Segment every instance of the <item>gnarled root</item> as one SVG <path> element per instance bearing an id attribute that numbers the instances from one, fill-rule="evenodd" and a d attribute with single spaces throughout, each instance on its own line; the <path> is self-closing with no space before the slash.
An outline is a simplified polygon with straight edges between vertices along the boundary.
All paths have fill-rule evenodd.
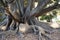
<path id="1" fill-rule="evenodd" d="M 39 36 L 39 40 L 44 40 L 43 37 L 47 37 L 47 39 L 51 40 L 52 38 L 50 34 L 51 34 L 55 31 L 54 30 L 50 31 L 51 30 L 47 30 L 39 26 L 35 25 L 31 25 L 32 27 L 36 27 L 38 29 L 39 33 L 38 32 Z"/>

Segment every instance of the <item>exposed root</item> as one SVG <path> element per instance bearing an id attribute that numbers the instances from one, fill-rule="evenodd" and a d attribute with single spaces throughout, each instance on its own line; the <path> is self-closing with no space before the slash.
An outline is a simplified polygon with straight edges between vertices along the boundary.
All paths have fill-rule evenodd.
<path id="1" fill-rule="evenodd" d="M 5 35 L 13 34 L 13 35 L 17 33 L 17 32 L 24 34 L 32 29 L 33 29 L 33 30 L 35 34 L 39 35 L 39 39 L 37 40 L 44 40 L 43 37 L 45 37 L 50 40 L 52 39 L 52 38 L 50 34 L 51 34 L 56 31 L 52 30 L 53 31 L 45 29 L 40 26 L 34 25 L 29 25 L 29 29 L 26 28 L 28 27 L 24 28 L 27 30 L 25 31 L 27 32 L 23 33 L 20 31 L 19 32 L 17 27 L 16 30 L 12 31 L 14 30 L 4 31 L 0 32 L 0 34 L 7 34 Z M 23 35 L 20 34 L 20 36 L 24 37 L 23 36 Z M 28 26 L 24 24 L 25 25 L 22 25 L 23 26 Z M 20 26 L 21 27 L 21 24 Z M 38 33 L 37 34 L 37 32 L 38 32 Z"/>
<path id="2" fill-rule="evenodd" d="M 16 34 L 16 30 L 14 31 L 10 30 L 8 31 L 4 31 L 0 32 L 0 34 L 8 34 L 6 35 L 11 34 Z"/>
<path id="3" fill-rule="evenodd" d="M 36 27 L 38 29 L 39 33 L 39 40 L 43 40 L 43 37 L 41 36 L 44 36 L 51 40 L 51 38 L 52 38 L 50 34 L 51 34 L 56 31 L 52 30 L 54 31 L 51 31 L 47 30 L 39 26 L 35 25 L 31 25 L 32 27 Z"/>
<path id="4" fill-rule="evenodd" d="M 6 25 L 8 20 L 9 19 L 5 19 L 4 21 L 0 23 L 0 27 L 2 25 Z"/>
<path id="5" fill-rule="evenodd" d="M 38 40 L 47 40 L 48 39 L 48 40 L 51 40 L 52 39 L 51 34 L 54 32 L 54 30 L 53 31 L 50 31 L 43 28 L 41 27 L 36 25 L 30 25 L 29 27 L 32 27 L 25 32 L 30 31 L 31 28 L 33 28 L 34 31 L 36 31 L 34 33 L 37 33 L 38 36 L 39 36 L 39 39 Z M 12 30 L 9 30 L 9 31 L 3 31 L 3 32 L 0 32 L 0 34 L 6 34 L 6 35 L 9 35 L 9 34 L 15 35 L 17 31 L 17 29 L 13 31 Z M 23 37 L 23 35 L 19 35 Z M 26 33 L 24 33 L 24 36 Z M 36 27 L 37 29 L 34 28 Z M 19 30 L 18 32 L 20 32 Z M 38 31 L 38 34 L 37 31 Z M 23 34 L 23 33 L 22 34 Z M 25 37 L 25 36 L 24 37 Z M 44 38 L 45 38 L 45 39 Z"/>

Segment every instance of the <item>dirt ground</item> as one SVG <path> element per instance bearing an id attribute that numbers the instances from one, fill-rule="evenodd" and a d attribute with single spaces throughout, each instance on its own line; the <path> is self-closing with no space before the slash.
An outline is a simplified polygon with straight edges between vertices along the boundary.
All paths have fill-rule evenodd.
<path id="1" fill-rule="evenodd" d="M 26 34 L 22 37 L 18 36 L 20 35 L 15 34 L 11 34 L 5 35 L 7 34 L 0 35 L 0 40 L 38 40 L 38 35 L 36 35 L 29 33 L 30 34 Z"/>
<path id="2" fill-rule="evenodd" d="M 39 35 L 37 33 L 37 35 L 32 33 L 24 34 L 21 38 L 21 36 L 17 34 L 12 32 L 8 32 L 2 33 L 0 31 L 0 40 L 39 40 Z M 48 39 L 48 38 L 44 36 L 43 35 L 42 40 L 60 40 L 60 29 L 56 30 L 54 30 L 56 31 L 51 34 L 47 34 L 50 36 L 48 37 L 52 39 Z M 44 26 L 46 25 L 47 27 L 47 23 L 44 23 L 44 25 L 41 24 L 43 23 L 39 23 L 42 25 L 40 26 Z M 48 25 L 48 27 L 49 27 L 49 26 Z M 48 28 L 48 30 L 49 30 L 49 29 Z"/>
<path id="3" fill-rule="evenodd" d="M 2 34 L 0 34 L 0 40 L 38 40 L 39 36 L 38 38 L 38 35 L 31 33 L 26 34 L 22 37 L 20 37 L 20 36 L 16 34 L 14 34 L 10 33 L 12 34 L 5 33 L 7 34 L 4 33 Z M 51 40 L 60 40 L 60 32 L 58 31 L 53 32 L 55 33 L 49 34 L 51 38 Z M 45 40 L 50 40 L 44 37 L 41 37 Z"/>

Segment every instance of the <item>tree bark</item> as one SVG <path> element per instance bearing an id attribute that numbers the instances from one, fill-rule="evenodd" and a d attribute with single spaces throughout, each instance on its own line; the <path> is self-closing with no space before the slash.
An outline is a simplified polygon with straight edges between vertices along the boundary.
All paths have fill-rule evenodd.
<path id="1" fill-rule="evenodd" d="M 59 9 L 60 8 L 60 4 L 56 4 L 54 5 L 49 7 L 41 10 L 40 12 L 35 14 L 34 16 L 38 17 L 43 15 L 55 9 Z"/>

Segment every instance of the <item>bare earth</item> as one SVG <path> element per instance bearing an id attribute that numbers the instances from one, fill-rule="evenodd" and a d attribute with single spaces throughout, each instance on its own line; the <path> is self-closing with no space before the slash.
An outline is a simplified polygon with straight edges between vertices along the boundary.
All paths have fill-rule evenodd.
<path id="1" fill-rule="evenodd" d="M 36 35 L 29 33 L 31 34 L 27 34 L 23 36 L 25 37 L 21 37 L 16 34 L 11 34 L 5 35 L 7 34 L 3 35 L 0 35 L 0 40 L 38 40 L 38 35 Z"/>
<path id="2" fill-rule="evenodd" d="M 20 36 L 16 34 L 11 34 L 13 33 L 10 34 L 6 33 L 8 34 L 2 33 L 4 34 L 0 34 L 0 40 L 38 40 L 38 35 L 36 35 L 32 33 L 25 34 L 24 37 L 20 37 Z M 58 31 L 56 31 L 52 34 L 48 34 L 51 36 L 51 40 L 60 40 L 60 32 Z M 50 40 L 48 39 L 43 37 L 44 40 Z"/>
<path id="3" fill-rule="evenodd" d="M 23 35 L 25 36 L 21 37 L 15 33 L 11 32 L 7 32 L 3 33 L 0 32 L 0 40 L 38 40 L 39 38 L 39 36 L 35 34 L 31 33 L 25 34 Z M 59 30 L 55 30 L 55 32 L 51 34 L 48 34 L 51 39 L 45 38 L 47 37 L 42 37 L 42 40 L 60 40 L 60 30 L 59 32 L 60 28 Z M 44 24 L 47 26 L 45 22 Z M 44 26 L 43 24 L 42 26 Z M 41 24 L 41 23 L 40 22 L 40 24 Z"/>

